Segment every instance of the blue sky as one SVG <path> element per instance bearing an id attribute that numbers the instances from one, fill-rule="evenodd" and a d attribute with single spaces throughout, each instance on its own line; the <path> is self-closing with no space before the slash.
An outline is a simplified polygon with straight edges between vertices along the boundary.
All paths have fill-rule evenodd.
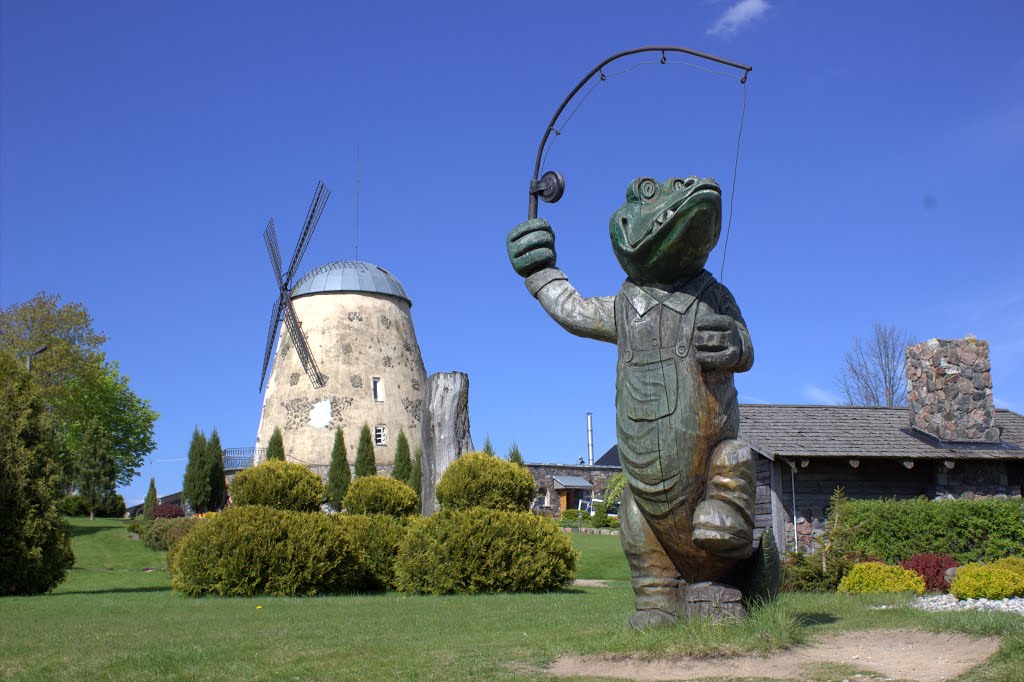
<path id="1" fill-rule="evenodd" d="M 253 444 L 262 403 L 257 387 L 274 284 L 260 234 L 271 215 L 289 254 L 318 177 L 334 191 L 301 269 L 354 256 L 354 171 L 357 143 L 362 153 L 359 256 L 391 270 L 411 293 L 414 321 L 428 372 L 458 370 L 470 373 L 472 432 L 478 446 L 488 433 L 500 452 L 515 438 L 529 461 L 573 462 L 586 451 L 585 412 L 593 412 L 598 455 L 614 443 L 614 347 L 566 335 L 535 303 L 506 262 L 504 234 L 524 218 L 535 147 L 553 110 L 580 77 L 612 52 L 647 44 L 679 44 L 752 64 L 725 279 L 744 311 L 757 350 L 754 369 L 736 380 L 743 402 L 818 403 L 838 400 L 833 381 L 845 350 L 876 321 L 905 327 L 917 339 L 974 335 L 991 341 L 996 404 L 1024 412 L 1024 51 L 1019 34 L 1024 6 L 1013 2 L 843 3 L 725 0 L 638 5 L 595 2 L 531 3 L 264 3 L 2 2 L 0 161 L 0 305 L 11 305 L 43 289 L 86 304 L 137 393 L 158 409 L 157 450 L 125 498 L 140 499 L 152 474 L 162 494 L 179 490 L 191 428 L 218 429 L 226 447 Z M 601 83 L 572 119 L 546 161 L 568 179 L 563 201 L 540 209 L 556 231 L 560 265 L 585 295 L 613 294 L 624 278 L 608 246 L 607 221 L 634 176 L 711 175 L 729 192 L 742 95 L 738 81 L 685 66 L 653 64 Z M 708 262 L 718 276 L 722 243 Z"/>

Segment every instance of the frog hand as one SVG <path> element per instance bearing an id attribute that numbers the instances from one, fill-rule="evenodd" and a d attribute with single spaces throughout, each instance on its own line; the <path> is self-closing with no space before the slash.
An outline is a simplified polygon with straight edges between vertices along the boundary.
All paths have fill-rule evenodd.
<path id="1" fill-rule="evenodd" d="M 553 231 L 547 221 L 540 219 L 532 219 L 518 225 L 509 232 L 507 239 L 507 250 L 512 266 L 519 275 L 525 278 L 545 268 L 554 267 L 556 260 Z"/>
<path id="2" fill-rule="evenodd" d="M 703 368 L 711 370 L 726 370 L 736 366 L 740 361 L 742 354 L 742 342 L 736 322 L 730 316 L 715 314 L 698 317 L 693 340 L 697 360 Z"/>

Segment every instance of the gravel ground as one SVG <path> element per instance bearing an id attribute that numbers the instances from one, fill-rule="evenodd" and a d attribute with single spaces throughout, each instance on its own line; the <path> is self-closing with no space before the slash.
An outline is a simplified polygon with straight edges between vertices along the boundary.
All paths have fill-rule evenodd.
<path id="1" fill-rule="evenodd" d="M 1015 613 L 1024 617 L 1024 596 L 998 600 L 992 599 L 969 599 L 959 600 L 951 594 L 918 597 L 910 606 L 928 611 L 953 611 L 964 610 L 997 611 Z M 897 607 L 890 605 L 875 607 L 882 609 Z"/>

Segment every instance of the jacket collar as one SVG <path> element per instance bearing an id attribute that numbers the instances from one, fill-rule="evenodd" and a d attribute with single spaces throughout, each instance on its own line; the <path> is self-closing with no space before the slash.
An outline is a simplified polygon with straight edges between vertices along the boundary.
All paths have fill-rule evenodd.
<path id="1" fill-rule="evenodd" d="M 704 270 L 681 285 L 667 290 L 658 287 L 650 286 L 641 287 L 627 280 L 622 287 L 622 294 L 635 310 L 642 317 L 660 304 L 680 314 L 685 314 L 713 278 L 708 271 Z"/>

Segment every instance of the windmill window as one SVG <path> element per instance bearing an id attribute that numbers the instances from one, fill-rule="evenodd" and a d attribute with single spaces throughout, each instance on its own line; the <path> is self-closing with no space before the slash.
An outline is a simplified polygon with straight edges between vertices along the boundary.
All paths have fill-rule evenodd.
<path id="1" fill-rule="evenodd" d="M 384 386 L 381 377 L 372 377 L 371 383 L 372 385 L 372 392 L 373 400 L 377 402 L 383 402 L 385 397 Z"/>
<path id="2" fill-rule="evenodd" d="M 376 446 L 387 446 L 387 425 L 379 424 L 374 427 L 374 441 Z"/>

